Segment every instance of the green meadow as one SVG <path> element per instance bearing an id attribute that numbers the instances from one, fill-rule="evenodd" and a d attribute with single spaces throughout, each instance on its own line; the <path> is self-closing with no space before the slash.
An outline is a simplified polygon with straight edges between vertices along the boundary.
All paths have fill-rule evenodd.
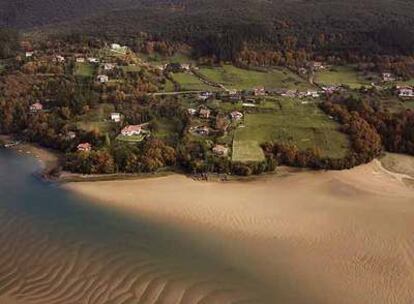
<path id="1" fill-rule="evenodd" d="M 276 88 L 299 89 L 306 89 L 312 87 L 307 82 L 295 74 L 286 69 L 275 69 L 265 72 L 243 69 L 230 65 L 224 65 L 221 67 L 204 67 L 199 70 L 205 77 L 217 83 L 223 84 L 226 88 L 231 89 L 243 90 L 244 89 L 251 89 L 258 86 L 263 86 L 266 88 Z"/>
<path id="2" fill-rule="evenodd" d="M 279 103 L 276 109 L 265 113 L 254 113 L 246 114 L 244 118 L 244 127 L 237 128 L 234 135 L 233 146 L 233 161 L 255 161 L 263 159 L 263 153 L 260 147 L 262 143 L 273 141 L 273 142 L 293 144 L 303 150 L 313 148 L 317 148 L 323 156 L 335 158 L 340 158 L 345 156 L 349 147 L 349 141 L 346 135 L 338 131 L 339 125 L 325 114 L 315 104 L 301 104 L 300 102 L 289 100 L 275 102 Z"/>

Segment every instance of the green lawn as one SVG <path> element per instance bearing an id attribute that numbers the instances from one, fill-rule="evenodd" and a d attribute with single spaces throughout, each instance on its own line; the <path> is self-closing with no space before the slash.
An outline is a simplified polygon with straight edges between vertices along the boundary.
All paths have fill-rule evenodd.
<path id="1" fill-rule="evenodd" d="M 126 136 L 122 135 L 118 135 L 116 138 L 116 140 L 125 142 L 132 143 L 140 142 L 145 139 L 145 136 L 147 135 L 141 134 L 140 135 Z"/>
<path id="2" fill-rule="evenodd" d="M 85 63 L 75 63 L 75 68 L 74 72 L 75 76 L 86 77 L 93 77 L 96 69 L 94 65 L 93 64 Z"/>
<path id="3" fill-rule="evenodd" d="M 346 135 L 337 131 L 339 125 L 326 115 L 314 104 L 303 104 L 289 100 L 279 101 L 279 109 L 266 113 L 262 113 L 246 114 L 244 120 L 245 127 L 239 127 L 235 132 L 233 146 L 233 161 L 252 161 L 260 159 L 259 152 L 260 144 L 271 141 L 294 144 L 300 149 L 306 149 L 316 147 L 320 150 L 323 156 L 327 156 L 335 158 L 342 158 L 347 152 L 350 144 Z"/>
<path id="4" fill-rule="evenodd" d="M 263 151 L 259 144 L 256 140 L 250 140 L 238 138 L 233 140 L 232 157 L 232 161 L 243 162 L 256 162 L 263 161 L 265 158 Z"/>
<path id="5" fill-rule="evenodd" d="M 274 70 L 268 72 L 264 72 L 242 69 L 236 67 L 232 65 L 223 65 L 225 66 L 212 68 L 204 67 L 199 70 L 204 76 L 213 81 L 221 84 L 230 89 L 236 89 L 240 90 L 247 89 L 251 89 L 258 86 L 263 86 L 266 88 L 277 88 L 300 89 L 306 89 L 312 86 L 295 74 L 286 69 Z"/>
<path id="6" fill-rule="evenodd" d="M 199 78 L 198 78 L 194 75 L 190 73 L 183 72 L 181 73 L 174 73 L 173 76 L 174 80 L 178 82 L 179 83 L 181 87 L 181 91 L 195 91 L 212 90 L 217 89 L 203 83 Z"/>
<path id="7" fill-rule="evenodd" d="M 370 82 L 361 75 L 351 66 L 333 66 L 332 68 L 325 70 L 320 71 L 316 73 L 315 78 L 315 82 L 321 85 L 346 85 L 354 89 L 360 88 L 361 87 L 370 85 Z"/>

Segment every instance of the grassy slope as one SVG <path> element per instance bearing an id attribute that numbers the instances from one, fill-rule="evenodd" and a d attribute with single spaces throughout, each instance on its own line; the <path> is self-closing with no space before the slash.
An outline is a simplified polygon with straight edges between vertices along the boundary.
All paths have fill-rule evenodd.
<path id="1" fill-rule="evenodd" d="M 310 87 L 310 85 L 296 75 L 287 70 L 274 70 L 270 72 L 263 72 L 241 69 L 231 65 L 224 65 L 223 67 L 211 68 L 201 68 L 200 72 L 208 78 L 216 82 L 220 83 L 229 88 L 236 89 L 251 89 L 257 86 L 263 86 L 267 88 L 276 88 L 305 89 Z"/>
<path id="2" fill-rule="evenodd" d="M 175 80 L 180 84 L 181 88 L 182 91 L 201 90 L 213 90 L 214 88 L 209 86 L 205 84 L 198 78 L 192 74 L 188 73 L 174 73 L 173 76 L 174 80 Z"/>
<path id="3" fill-rule="evenodd" d="M 245 118 L 245 127 L 236 129 L 234 140 L 233 160 L 243 161 L 254 160 L 260 158 L 257 147 L 262 143 L 270 141 L 288 143 L 297 145 L 300 149 L 304 149 L 316 147 L 320 149 L 322 155 L 337 158 L 343 157 L 346 153 L 349 146 L 349 141 L 345 135 L 337 131 L 338 125 L 318 109 L 316 105 L 310 104 L 305 105 L 292 101 L 287 100 L 280 102 L 280 109 L 269 113 L 246 114 Z M 243 151 L 238 151 L 240 146 Z"/>
<path id="4" fill-rule="evenodd" d="M 350 66 L 335 66 L 331 69 L 327 70 L 319 71 L 316 75 L 315 81 L 320 84 L 327 85 L 347 85 L 353 88 L 359 88 L 362 86 L 366 86 L 370 84 L 370 82 L 359 75 L 357 71 L 356 71 Z"/>

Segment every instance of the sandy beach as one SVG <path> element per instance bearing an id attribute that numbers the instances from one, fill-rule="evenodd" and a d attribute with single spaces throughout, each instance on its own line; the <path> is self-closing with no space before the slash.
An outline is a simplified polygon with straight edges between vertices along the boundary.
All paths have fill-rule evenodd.
<path id="1" fill-rule="evenodd" d="M 197 182 L 183 176 L 177 175 L 146 180 L 72 183 L 64 187 L 100 204 L 121 210 L 130 216 L 138 215 L 158 224 L 179 230 L 211 255 L 224 259 L 229 266 L 241 269 L 244 273 L 257 279 L 277 303 L 388 303 L 411 304 L 414 298 L 414 189 L 408 186 L 397 176 L 384 168 L 376 161 L 347 171 L 313 172 L 295 173 L 285 177 L 267 177 L 248 182 L 209 183 Z"/>

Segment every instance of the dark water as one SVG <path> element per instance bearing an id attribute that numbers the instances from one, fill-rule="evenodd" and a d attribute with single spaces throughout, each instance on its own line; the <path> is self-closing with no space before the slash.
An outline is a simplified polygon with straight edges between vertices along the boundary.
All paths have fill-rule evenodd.
<path id="1" fill-rule="evenodd" d="M 254 280 L 229 267 L 217 257 L 202 250 L 178 231 L 149 221 L 138 216 L 128 217 L 113 210 L 93 205 L 56 185 L 43 183 L 31 174 L 38 169 L 35 159 L 18 156 L 9 151 L 0 149 L 0 303 L 136 303 L 264 303 L 262 295 Z"/>

